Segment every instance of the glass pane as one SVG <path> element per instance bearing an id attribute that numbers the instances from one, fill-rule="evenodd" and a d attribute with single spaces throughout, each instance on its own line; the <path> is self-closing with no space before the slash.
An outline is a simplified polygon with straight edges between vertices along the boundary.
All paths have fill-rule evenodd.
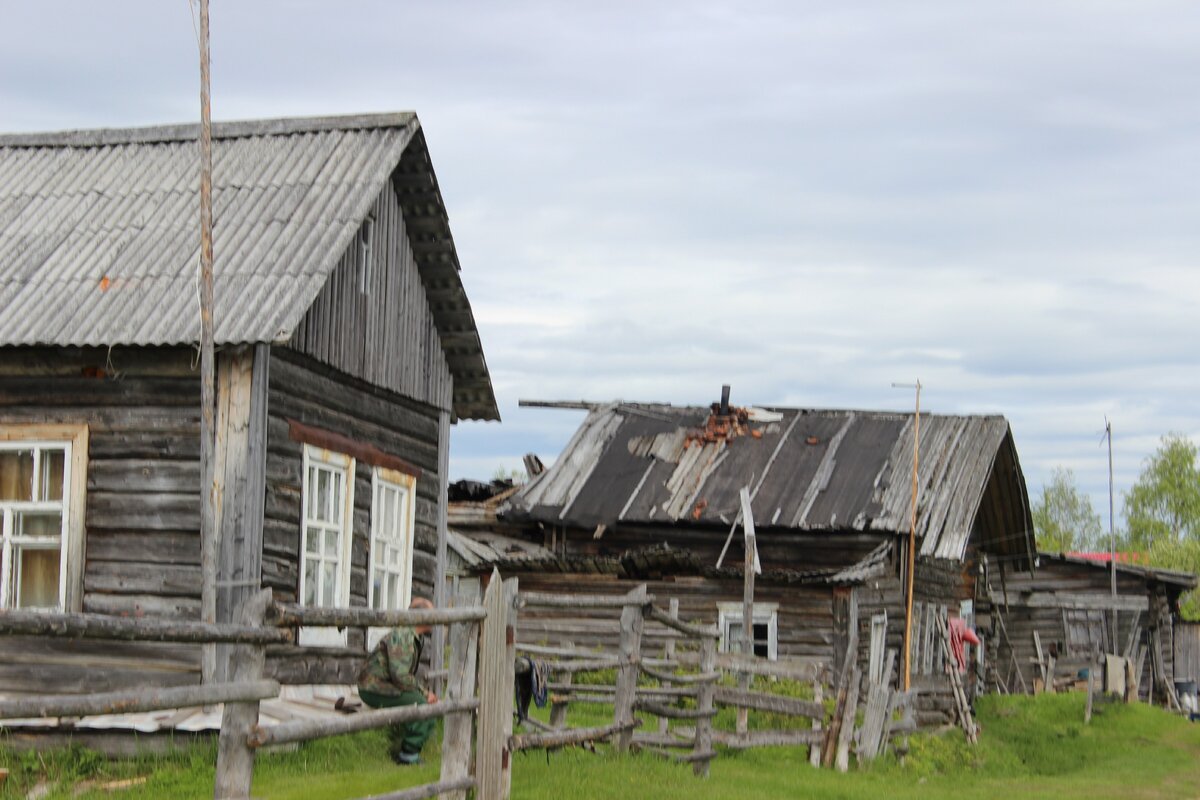
<path id="1" fill-rule="evenodd" d="M 316 605 L 318 594 L 318 570 L 319 562 L 312 560 L 306 560 L 304 573 L 305 581 L 305 586 L 303 604 L 307 606 L 312 606 Z"/>
<path id="2" fill-rule="evenodd" d="M 59 599 L 59 578 L 60 552 L 58 548 L 20 548 L 18 560 L 17 593 L 16 606 L 26 608 L 57 608 Z"/>
<path id="3" fill-rule="evenodd" d="M 322 532 L 319 528 L 307 527 L 305 530 L 305 552 L 319 555 L 320 551 L 321 534 Z"/>
<path id="4" fill-rule="evenodd" d="M 32 501 L 33 469 L 33 450 L 8 450 L 0 452 L 0 501 Z"/>
<path id="5" fill-rule="evenodd" d="M 385 608 L 384 604 L 383 589 L 383 578 L 381 573 L 376 572 L 373 581 L 373 585 L 372 608 L 379 610 Z"/>
<path id="6" fill-rule="evenodd" d="M 336 571 L 336 565 L 328 562 L 323 562 L 321 566 L 323 576 L 323 580 L 321 605 L 325 607 L 332 607 L 335 605 Z"/>
<path id="7" fill-rule="evenodd" d="M 39 501 L 58 501 L 62 499 L 65 467 L 65 450 L 44 450 L 41 455 L 41 474 L 39 484 Z"/>
<path id="8" fill-rule="evenodd" d="M 316 496 L 316 509 L 314 514 L 314 518 L 321 521 L 330 521 L 330 515 L 329 481 L 330 477 L 328 471 L 317 469 Z"/>
<path id="9" fill-rule="evenodd" d="M 330 488 L 330 495 L 328 503 L 328 521 L 340 524 L 341 516 L 341 508 L 343 497 L 342 482 L 342 477 L 339 473 L 331 472 L 329 476 Z"/>
<path id="10" fill-rule="evenodd" d="M 324 555 L 327 558 L 337 559 L 339 552 L 338 541 L 340 537 L 337 531 L 327 530 L 324 535 L 325 542 Z"/>
<path id="11" fill-rule="evenodd" d="M 306 491 L 306 507 L 304 512 L 306 517 L 310 519 L 316 519 L 317 497 L 317 480 L 318 470 L 314 467 L 309 467 L 306 479 L 305 489 Z"/>
<path id="12" fill-rule="evenodd" d="M 25 512 L 16 514 L 17 522 L 17 535 L 30 537 L 41 536 L 59 537 L 61 533 L 62 521 L 61 512 Z"/>

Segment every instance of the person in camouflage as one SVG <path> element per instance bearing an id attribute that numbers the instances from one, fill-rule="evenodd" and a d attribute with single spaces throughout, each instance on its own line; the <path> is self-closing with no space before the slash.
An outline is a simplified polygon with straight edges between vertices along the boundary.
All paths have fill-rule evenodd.
<path id="1" fill-rule="evenodd" d="M 368 657 L 357 678 L 359 696 L 371 708 L 381 708 L 438 702 L 436 695 L 422 686 L 416 675 L 421 660 L 422 648 L 421 637 L 431 630 L 429 625 L 412 627 L 396 627 L 383 636 Z M 435 718 L 388 726 L 389 754 L 398 765 L 419 764 L 419 753 L 437 725 Z M 410 608 L 432 608 L 432 604 L 424 598 L 414 598 Z"/>

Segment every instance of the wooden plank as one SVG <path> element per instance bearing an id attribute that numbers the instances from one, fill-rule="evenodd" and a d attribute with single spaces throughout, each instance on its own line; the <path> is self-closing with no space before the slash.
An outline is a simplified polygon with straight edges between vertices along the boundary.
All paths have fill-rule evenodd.
<path id="1" fill-rule="evenodd" d="M 804 745 L 815 746 L 820 742 L 823 735 L 820 730 L 756 730 L 741 734 L 722 732 L 716 732 L 713 739 L 716 743 L 733 750 L 741 750 L 769 746 L 800 746 Z"/>
<path id="2" fill-rule="evenodd" d="M 849 748 L 854 729 L 861 676 L 859 668 L 855 664 L 851 669 L 849 686 L 841 725 L 838 737 L 835 760 L 835 767 L 840 772 L 848 771 Z"/>
<path id="3" fill-rule="evenodd" d="M 468 777 L 450 781 L 443 781 L 363 798 L 360 800 L 424 800 L 435 797 L 454 797 L 465 796 L 466 792 L 475 787 L 475 781 Z"/>
<path id="4" fill-rule="evenodd" d="M 813 701 L 727 687 L 719 686 L 714 689 L 714 699 L 718 704 L 758 710 L 774 713 L 813 718 L 824 717 L 824 707 Z"/>
<path id="5" fill-rule="evenodd" d="M 646 674 L 659 679 L 663 688 L 671 688 L 674 681 L 673 677 L 668 678 L 666 673 L 655 674 L 654 670 L 643 664 L 642 669 Z M 673 597 L 669 599 L 668 616 L 675 621 L 679 619 L 679 598 Z M 669 639 L 664 643 L 663 656 L 666 661 L 673 660 L 675 653 L 675 639 Z M 659 734 L 666 735 L 669 729 L 669 720 L 665 718 L 659 718 Z M 647 475 L 654 464 L 647 468 Z M 631 495 L 630 502 L 634 499 Z"/>
<path id="6" fill-rule="evenodd" d="M 631 734 L 637 723 L 631 722 L 626 724 L 616 724 L 599 727 L 570 729 L 545 733 L 512 735 L 509 739 L 508 749 L 513 752 L 536 748 L 550 748 L 608 739 L 626 732 Z"/>
<path id="7" fill-rule="evenodd" d="M 475 697 L 477 655 L 480 627 L 478 623 L 455 623 L 450 630 L 450 644 L 451 650 L 448 677 L 446 683 L 445 700 L 456 701 Z M 453 783 L 470 777 L 474 716 L 468 712 L 446 716 L 443 727 L 441 781 Z M 466 800 L 465 790 L 445 793 L 446 800 Z"/>
<path id="8" fill-rule="evenodd" d="M 146 688 L 79 695 L 44 695 L 0 700 L 0 721 L 29 718 L 78 717 L 98 715 L 123 714 L 185 708 L 223 703 L 266 699 L 278 696 L 280 687 L 276 681 L 258 680 L 245 682 L 198 685 L 167 688 Z"/>
<path id="9" fill-rule="evenodd" d="M 1046 592 L 1025 592 L 1010 598 L 1011 604 L 1031 608 L 1045 608 L 1106 611 L 1115 608 L 1121 611 L 1146 612 L 1149 608 L 1149 599 L 1143 595 L 1120 595 L 1114 600 L 1111 594 L 1097 593 Z M 992 604 L 1001 605 L 1004 598 L 998 593 L 989 593 Z"/>
<path id="10" fill-rule="evenodd" d="M 449 409 L 439 410 L 438 440 L 438 464 L 437 539 L 435 551 L 434 604 L 438 609 L 447 607 L 446 588 L 446 579 L 448 568 L 447 544 L 448 536 L 448 482 L 449 462 L 450 414 Z M 438 627 L 432 631 L 432 670 L 442 670 L 445 645 L 445 629 Z M 435 690 L 441 687 L 435 685 Z"/>
<path id="11" fill-rule="evenodd" d="M 476 778 L 479 796 L 483 798 L 497 798 L 501 797 L 502 761 L 508 758 L 507 740 L 503 733 L 503 718 L 513 713 L 513 685 L 504 686 L 505 629 L 508 625 L 508 615 L 503 600 L 503 586 L 498 570 L 493 569 L 484 596 L 483 604 L 487 615 L 481 626 L 480 649 L 480 682 L 479 695 L 480 705 L 476 737 Z"/>
<path id="12" fill-rule="evenodd" d="M 756 534 L 748 487 L 743 487 L 739 494 L 744 534 L 743 590 L 742 609 L 742 635 L 741 650 L 743 655 L 749 658 L 754 657 L 754 627 L 753 618 L 755 587 L 755 575 L 759 570 Z M 735 728 L 738 735 L 744 735 L 748 729 L 748 708 L 738 706 L 736 715 Z M 738 686 L 744 693 L 750 689 L 751 679 L 750 673 L 742 672 L 738 678 Z"/>
<path id="13" fill-rule="evenodd" d="M 821 743 L 825 737 L 822 728 L 824 713 L 819 716 L 813 718 L 812 731 L 814 735 L 819 736 L 810 744 L 809 759 L 810 765 L 815 768 L 820 766 L 821 750 Z M 824 685 L 818 681 L 814 681 L 813 692 L 813 701 L 823 707 L 824 695 Z"/>
<path id="14" fill-rule="evenodd" d="M 646 585 L 642 584 L 627 596 L 636 603 L 624 607 L 621 614 L 621 627 L 619 661 L 617 672 L 617 688 L 614 698 L 614 725 L 623 727 L 614 740 L 614 748 L 618 753 L 627 751 L 632 741 L 633 710 L 637 691 L 638 661 L 641 649 L 642 630 L 644 622 L 642 611 L 647 602 L 635 602 L 646 599 Z"/>
<path id="15" fill-rule="evenodd" d="M 0 614 L 0 635 L 26 635 L 117 640 L 154 641 L 169 641 L 195 643 L 211 641 L 236 643 L 279 644 L 290 643 L 293 638 L 290 631 L 265 627 L 164 620 L 144 618 L 136 619 L 90 614 L 69 614 L 34 611 L 6 610 Z"/>
<path id="16" fill-rule="evenodd" d="M 572 608 L 590 609 L 595 608 L 624 608 L 653 602 L 655 597 L 634 592 L 623 595 L 560 595 L 535 592 L 523 592 L 519 597 L 519 607 Z"/>
<path id="17" fill-rule="evenodd" d="M 465 606 L 453 608 L 410 609 L 382 611 L 364 608 L 331 608 L 309 607 L 293 604 L 275 603 L 270 612 L 270 623 L 280 626 L 308 625 L 346 627 L 390 627 L 426 625 L 442 625 L 483 620 L 488 612 L 480 606 Z"/>

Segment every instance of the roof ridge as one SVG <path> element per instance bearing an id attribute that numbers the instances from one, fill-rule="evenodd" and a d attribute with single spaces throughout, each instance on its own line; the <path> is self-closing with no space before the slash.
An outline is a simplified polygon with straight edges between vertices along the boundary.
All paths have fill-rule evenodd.
<path id="1" fill-rule="evenodd" d="M 212 128 L 213 139 L 229 139 L 322 132 L 390 128 L 419 127 L 420 123 L 414 110 L 385 113 L 305 117 L 291 117 L 214 122 Z M 0 134 L 0 147 L 95 147 L 162 142 L 192 141 L 198 139 L 200 123 L 177 124 L 124 128 L 104 128 L 41 132 Z"/>

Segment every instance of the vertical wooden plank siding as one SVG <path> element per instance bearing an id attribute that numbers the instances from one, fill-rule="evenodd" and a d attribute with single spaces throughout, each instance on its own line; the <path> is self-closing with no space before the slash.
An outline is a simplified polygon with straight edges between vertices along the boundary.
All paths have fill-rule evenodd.
<path id="1" fill-rule="evenodd" d="M 450 371 L 412 250 L 402 213 L 392 183 L 387 183 L 371 208 L 369 227 L 365 222 L 289 341 L 289 346 L 347 374 L 440 409 L 450 410 L 452 398 Z M 362 248 L 367 226 L 371 231 L 367 248 Z"/>

